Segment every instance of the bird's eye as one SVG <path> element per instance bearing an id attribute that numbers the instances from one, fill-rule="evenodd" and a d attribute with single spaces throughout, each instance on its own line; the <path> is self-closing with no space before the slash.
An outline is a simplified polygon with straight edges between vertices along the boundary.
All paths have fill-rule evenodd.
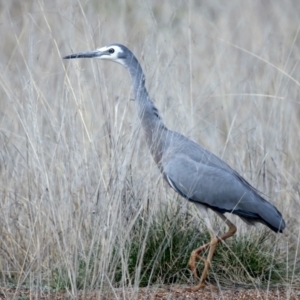
<path id="1" fill-rule="evenodd" d="M 112 48 L 111 48 L 107 51 L 111 54 L 115 52 L 116 51 Z"/>

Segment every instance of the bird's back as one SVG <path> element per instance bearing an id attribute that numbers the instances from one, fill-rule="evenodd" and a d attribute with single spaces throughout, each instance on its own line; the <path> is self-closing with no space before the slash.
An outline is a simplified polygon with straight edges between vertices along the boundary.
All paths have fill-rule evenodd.
<path id="1" fill-rule="evenodd" d="M 165 180 L 180 194 L 191 201 L 203 204 L 215 211 L 221 213 L 230 212 L 239 216 L 246 222 L 251 224 L 258 222 L 265 224 L 275 232 L 284 230 L 285 225 L 284 221 L 279 211 L 270 203 L 260 196 L 257 190 L 253 187 L 241 176 L 227 164 L 222 160 L 196 143 L 182 135 L 176 132 L 166 130 L 162 137 L 163 143 L 161 151 L 163 154 L 161 161 L 161 169 L 164 175 Z"/>

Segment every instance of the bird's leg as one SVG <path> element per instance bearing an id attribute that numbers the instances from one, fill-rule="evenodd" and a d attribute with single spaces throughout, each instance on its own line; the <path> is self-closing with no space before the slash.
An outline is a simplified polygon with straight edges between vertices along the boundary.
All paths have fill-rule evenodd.
<path id="1" fill-rule="evenodd" d="M 205 263 L 206 263 L 206 259 L 205 259 L 199 255 L 200 253 L 208 248 L 209 248 L 210 244 L 211 243 L 207 243 L 196 249 L 192 251 L 189 262 L 188 264 L 195 278 L 198 278 L 196 267 L 196 261 L 197 259 L 201 260 Z"/>
<path id="2" fill-rule="evenodd" d="M 193 273 L 197 278 L 196 265 L 196 258 L 200 259 L 205 262 L 205 266 L 201 276 L 199 284 L 192 289 L 196 291 L 205 286 L 205 280 L 215 251 L 216 247 L 219 242 L 227 239 L 235 234 L 237 229 L 235 225 L 229 221 L 226 217 L 220 214 L 219 215 L 224 221 L 229 228 L 227 232 L 223 235 L 220 237 L 216 237 L 213 231 L 209 230 L 210 231 L 211 239 L 210 243 L 208 243 L 200 247 L 192 252 L 190 260 L 189 265 L 191 268 Z M 208 255 L 206 260 L 199 256 L 199 252 L 200 253 L 208 248 L 210 248 Z"/>
<path id="3" fill-rule="evenodd" d="M 205 259 L 205 264 L 200 280 L 199 284 L 192 289 L 194 291 L 196 291 L 204 287 L 205 285 L 205 280 L 207 276 L 208 271 L 210 267 L 213 255 L 215 251 L 217 245 L 220 241 L 219 238 L 215 237 L 216 238 L 213 238 L 209 244 L 210 249 L 206 260 Z"/>
<path id="4" fill-rule="evenodd" d="M 232 236 L 236 233 L 237 229 L 235 225 L 223 215 L 220 214 L 220 216 L 228 227 L 228 231 L 220 237 L 218 239 L 221 241 L 223 241 Z"/>
<path id="5" fill-rule="evenodd" d="M 196 260 L 199 259 L 206 263 L 206 260 L 199 255 L 200 253 L 210 247 L 210 243 L 207 243 L 198 248 L 193 251 L 192 252 L 190 257 L 189 264 L 188 264 L 195 278 L 199 278 L 198 277 L 196 269 Z M 215 235 L 213 231 L 212 225 L 211 225 L 207 209 L 207 207 L 199 203 L 196 203 L 196 207 L 198 208 L 201 213 L 201 215 L 205 222 L 209 230 L 211 238 L 211 241 L 215 236 Z"/>

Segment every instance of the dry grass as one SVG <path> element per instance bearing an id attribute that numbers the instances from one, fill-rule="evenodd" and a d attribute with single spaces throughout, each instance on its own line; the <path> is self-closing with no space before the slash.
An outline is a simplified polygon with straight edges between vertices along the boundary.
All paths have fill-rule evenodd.
<path id="1" fill-rule="evenodd" d="M 122 253 L 122 246 L 130 240 L 131 230 L 142 217 L 150 224 L 161 206 L 169 206 L 178 198 L 183 212 L 192 208 L 165 186 L 144 142 L 130 92 L 130 81 L 126 71 L 117 65 L 93 60 L 63 61 L 61 57 L 72 52 L 88 50 L 114 42 L 123 43 L 131 48 L 140 60 L 146 74 L 149 91 L 169 128 L 182 132 L 224 159 L 270 199 L 282 212 L 287 222 L 287 228 L 281 240 L 272 240 L 281 250 L 286 261 L 295 261 L 294 265 L 287 263 L 287 276 L 281 282 L 288 285 L 299 281 L 299 218 L 300 204 L 299 191 L 300 133 L 299 102 L 300 80 L 298 58 L 300 53 L 299 20 L 300 4 L 296 1 L 261 2 L 236 0 L 228 2 L 214 0 L 206 3 L 197 1 L 48 1 L 4 1 L 0 2 L 1 58 L 0 167 L 0 227 L 0 273 L 3 286 L 24 287 L 47 290 L 57 286 L 61 275 L 68 284 L 63 286 L 75 297 L 77 293 L 80 263 L 93 261 L 93 268 L 85 267 L 88 275 L 80 284 L 83 290 L 96 288 L 114 290 L 114 280 L 118 262 L 114 258 L 116 241 L 120 247 L 119 254 L 124 256 L 122 267 L 123 276 L 127 277 L 126 253 Z M 138 265 L 131 289 L 137 292 L 141 266 Z M 250 229 L 238 221 L 240 234 Z M 146 241 L 141 240 L 141 252 Z"/>

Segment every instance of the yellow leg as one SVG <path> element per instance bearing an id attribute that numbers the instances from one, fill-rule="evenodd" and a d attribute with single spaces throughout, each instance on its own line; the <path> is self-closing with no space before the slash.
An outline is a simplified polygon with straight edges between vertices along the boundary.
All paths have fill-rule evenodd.
<path id="1" fill-rule="evenodd" d="M 222 215 L 219 216 L 225 221 L 225 222 L 229 229 L 225 234 L 220 237 L 216 237 L 213 231 L 211 229 L 210 231 L 211 239 L 210 243 L 205 244 L 193 251 L 190 258 L 189 265 L 194 276 L 197 277 L 196 264 L 196 259 L 200 259 L 200 260 L 204 261 L 205 264 L 204 269 L 201 276 L 199 284 L 192 289 L 196 291 L 205 286 L 205 282 L 211 263 L 217 244 L 221 241 L 223 241 L 232 236 L 236 233 L 237 229 L 236 226 L 227 219 Z M 208 248 L 210 248 L 208 254 L 207 259 L 202 258 L 199 254 Z"/>
<path id="2" fill-rule="evenodd" d="M 205 259 L 199 255 L 202 252 L 208 248 L 209 248 L 210 244 L 211 243 L 207 243 L 196 249 L 192 251 L 189 262 L 189 264 L 188 264 L 195 278 L 198 278 L 196 267 L 196 261 L 197 259 L 201 260 L 205 263 L 206 263 L 206 259 Z"/>

